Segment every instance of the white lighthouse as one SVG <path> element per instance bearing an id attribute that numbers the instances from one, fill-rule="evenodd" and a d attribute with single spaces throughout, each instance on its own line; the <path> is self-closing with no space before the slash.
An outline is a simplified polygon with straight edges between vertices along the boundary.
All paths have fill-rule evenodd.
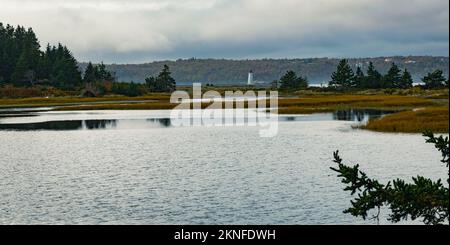
<path id="1" fill-rule="evenodd" d="M 247 85 L 253 85 L 253 72 L 251 69 L 248 74 L 248 80 Z"/>

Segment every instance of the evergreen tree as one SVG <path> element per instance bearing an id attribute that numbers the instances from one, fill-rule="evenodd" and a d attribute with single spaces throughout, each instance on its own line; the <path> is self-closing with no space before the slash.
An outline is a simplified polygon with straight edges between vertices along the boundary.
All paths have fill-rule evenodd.
<path id="1" fill-rule="evenodd" d="M 366 80 L 365 83 L 365 87 L 370 88 L 381 88 L 382 86 L 382 76 L 375 68 L 372 62 L 370 62 L 368 67 Z"/>
<path id="2" fill-rule="evenodd" d="M 383 82 L 383 88 L 399 88 L 400 86 L 401 80 L 402 78 L 401 71 L 395 63 L 392 63 L 392 65 L 388 72 L 384 77 Z"/>
<path id="3" fill-rule="evenodd" d="M 366 220 L 369 210 L 376 209 L 377 213 L 373 218 L 379 219 L 381 207 L 386 206 L 392 211 L 388 219 L 393 222 L 398 222 L 409 218 L 413 220 L 420 219 L 426 224 L 436 225 L 441 224 L 448 224 L 449 220 L 449 194 L 448 185 L 443 184 L 441 179 L 435 181 L 419 176 L 411 178 L 414 181 L 406 183 L 404 180 L 398 179 L 391 181 L 386 184 L 382 184 L 378 180 L 369 178 L 366 173 L 362 172 L 357 165 L 350 167 L 344 164 L 340 156 L 338 150 L 334 154 L 334 161 L 339 167 L 330 169 L 338 173 L 338 177 L 342 178 L 342 183 L 346 184 L 345 191 L 350 191 L 352 195 L 358 195 L 355 199 L 351 201 L 351 207 L 343 212 L 355 216 L 359 216 Z M 426 142 L 434 144 L 436 148 L 440 151 L 442 158 L 441 163 L 445 163 L 448 170 L 449 164 L 449 138 L 441 136 L 437 137 L 431 132 L 425 132 L 424 134 L 427 138 Z M 448 178 L 446 183 L 450 183 Z"/>
<path id="4" fill-rule="evenodd" d="M 68 49 L 60 44 L 56 47 L 47 45 L 45 52 L 41 52 L 39 42 L 34 32 L 31 28 L 27 29 L 21 26 L 13 27 L 9 25 L 4 26 L 0 23 L 0 82 L 6 82 L 11 83 L 16 86 L 33 86 L 36 82 L 43 83 L 45 80 L 50 85 L 62 88 L 74 88 L 80 85 L 81 77 L 79 73 L 76 60 Z"/>
<path id="5" fill-rule="evenodd" d="M 22 39 L 19 44 L 21 52 L 18 60 L 15 66 L 14 72 L 11 79 L 15 84 L 20 86 L 29 85 L 33 85 L 34 81 L 36 78 L 36 71 L 37 71 L 41 53 L 39 49 L 40 47 L 39 43 L 32 29 L 30 28 L 26 31 L 24 31 L 24 28 L 19 28 L 15 31 L 17 35 L 21 36 Z"/>
<path id="6" fill-rule="evenodd" d="M 81 74 L 78 68 L 78 63 L 70 51 L 66 47 L 59 44 L 57 48 L 56 48 L 54 52 L 55 57 L 55 61 L 52 67 L 52 71 L 50 76 L 51 82 L 54 86 L 65 89 L 73 89 L 81 85 Z"/>
<path id="7" fill-rule="evenodd" d="M 411 75 L 407 69 L 405 69 L 401 78 L 400 81 L 398 88 L 407 89 L 407 88 L 411 88 L 413 84 L 413 80 Z"/>
<path id="8" fill-rule="evenodd" d="M 25 34 L 24 46 L 23 49 L 25 49 L 27 53 L 30 67 L 35 72 L 38 67 L 39 61 L 41 58 L 40 44 L 34 32 L 30 27 Z"/>
<path id="9" fill-rule="evenodd" d="M 366 77 L 361 68 L 361 67 L 358 66 L 355 75 L 354 82 L 352 86 L 359 88 L 366 88 L 366 84 L 365 83 Z"/>
<path id="10" fill-rule="evenodd" d="M 18 60 L 11 78 L 15 85 L 21 86 L 32 85 L 33 83 L 34 77 L 31 81 L 27 81 L 26 74 L 32 73 L 29 57 L 28 50 L 24 50 Z"/>
<path id="11" fill-rule="evenodd" d="M 154 77 L 149 77 L 145 79 L 146 83 L 148 87 L 151 92 L 171 92 L 175 91 L 176 87 L 176 85 L 175 80 L 171 77 L 171 73 L 168 66 L 164 65 L 163 69 L 156 78 Z"/>
<path id="12" fill-rule="evenodd" d="M 6 62 L 4 55 L 4 51 L 3 50 L 5 45 L 6 39 L 6 30 L 2 23 L 0 21 L 0 87 L 5 80 L 5 72 L 3 66 Z"/>
<path id="13" fill-rule="evenodd" d="M 287 71 L 285 75 L 283 75 L 280 79 L 280 89 L 285 90 L 291 89 L 294 87 L 295 83 L 296 79 L 297 81 L 297 76 L 295 72 L 293 71 Z"/>
<path id="14" fill-rule="evenodd" d="M 15 29 L 11 25 L 7 25 L 5 29 L 5 39 L 3 49 L 3 59 L 5 63 L 3 64 L 2 65 L 4 73 L 4 80 L 8 82 L 11 82 L 11 77 L 14 71 L 16 63 L 17 63 L 18 56 L 20 55 L 16 47 L 17 45 L 15 39 L 14 32 L 15 34 Z"/>
<path id="15" fill-rule="evenodd" d="M 445 78 L 442 70 L 435 70 L 434 72 L 430 73 L 422 79 L 422 81 L 425 85 L 425 88 L 432 89 L 438 88 L 442 88 L 448 86 L 448 82 Z"/>
<path id="16" fill-rule="evenodd" d="M 92 83 L 96 81 L 97 79 L 97 73 L 96 68 L 91 64 L 93 63 L 89 62 L 86 68 L 84 75 L 83 81 L 86 83 Z"/>
<path id="17" fill-rule="evenodd" d="M 83 80 L 85 83 L 100 82 L 113 82 L 115 81 L 115 77 L 111 72 L 107 70 L 105 65 L 104 65 L 102 61 L 101 64 L 94 66 L 90 61 L 87 66 L 85 71 Z"/>
<path id="18" fill-rule="evenodd" d="M 308 83 L 307 78 L 303 78 L 302 76 L 298 76 L 295 72 L 290 70 L 290 71 L 285 72 L 287 73 L 281 77 L 280 82 L 280 89 L 285 90 L 296 90 L 303 89 L 308 87 Z"/>
<path id="19" fill-rule="evenodd" d="M 106 67 L 102 61 L 101 64 L 97 66 L 97 79 L 103 81 L 113 81 L 115 80 L 114 76 L 111 72 L 106 69 Z"/>
<path id="20" fill-rule="evenodd" d="M 17 85 L 24 85 L 25 80 L 34 80 L 32 74 L 36 73 L 41 55 L 39 43 L 32 29 L 30 27 L 27 31 L 24 27 L 19 26 L 15 28 L 9 25 L 4 26 L 1 22 L 0 25 L 0 81 L 7 82 L 12 82 Z"/>
<path id="21" fill-rule="evenodd" d="M 52 61 L 49 57 L 52 51 L 52 47 L 48 44 L 47 43 L 46 49 L 41 55 L 41 57 L 38 63 L 37 76 L 39 80 L 44 81 L 42 80 L 47 80 L 49 79 L 52 68 Z"/>
<path id="22" fill-rule="evenodd" d="M 347 61 L 348 60 L 344 59 L 339 62 L 339 63 L 336 71 L 332 73 L 331 79 L 332 79 L 329 83 L 330 86 L 348 88 L 354 86 L 354 80 L 355 78 L 354 73 Z"/>

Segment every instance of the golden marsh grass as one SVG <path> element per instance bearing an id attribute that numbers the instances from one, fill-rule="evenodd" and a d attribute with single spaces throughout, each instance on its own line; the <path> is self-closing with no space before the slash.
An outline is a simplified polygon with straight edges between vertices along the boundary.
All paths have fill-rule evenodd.
<path id="1" fill-rule="evenodd" d="M 370 120 L 368 124 L 361 128 L 374 131 L 385 132 L 419 133 L 428 130 L 438 133 L 449 133 L 449 107 L 430 107 L 411 111 L 406 111 L 397 113 L 378 119 Z"/>

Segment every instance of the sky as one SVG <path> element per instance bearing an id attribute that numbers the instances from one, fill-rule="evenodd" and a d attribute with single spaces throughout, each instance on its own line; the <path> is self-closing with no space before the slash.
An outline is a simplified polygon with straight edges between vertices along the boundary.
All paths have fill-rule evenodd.
<path id="1" fill-rule="evenodd" d="M 161 60 L 185 58 L 216 58 L 239 59 L 332 57 L 371 57 L 401 55 L 422 55 L 449 56 L 449 0 L 443 0 L 133 0 L 0 0 L 0 22 L 33 28 L 43 46 L 60 42 L 69 47 L 79 61 L 87 61 L 111 63 L 140 63 Z"/>

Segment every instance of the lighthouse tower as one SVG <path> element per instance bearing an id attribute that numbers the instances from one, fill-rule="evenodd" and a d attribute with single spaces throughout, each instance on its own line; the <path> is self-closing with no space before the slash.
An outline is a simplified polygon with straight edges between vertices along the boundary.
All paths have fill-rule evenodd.
<path id="1" fill-rule="evenodd" d="M 248 80 L 247 85 L 253 85 L 253 72 L 251 69 L 248 74 Z"/>

